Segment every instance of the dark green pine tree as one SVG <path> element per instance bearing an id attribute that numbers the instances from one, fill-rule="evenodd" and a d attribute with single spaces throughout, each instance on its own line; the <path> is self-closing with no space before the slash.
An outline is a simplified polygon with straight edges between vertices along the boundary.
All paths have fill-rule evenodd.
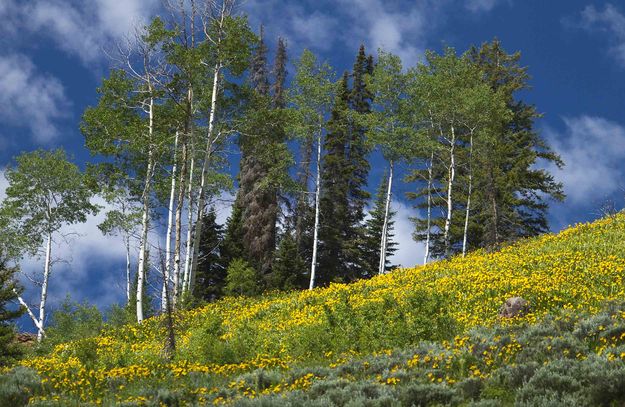
<path id="1" fill-rule="evenodd" d="M 222 246 L 224 242 L 224 233 L 223 226 L 217 223 L 215 210 L 212 208 L 205 214 L 200 242 L 199 255 L 194 296 L 205 301 L 214 301 L 222 296 L 226 278 L 226 265 L 223 260 L 222 255 Z"/>
<path id="2" fill-rule="evenodd" d="M 226 223 L 225 232 L 221 253 L 222 260 L 226 267 L 235 259 L 246 259 L 243 243 L 242 216 L 243 211 L 239 202 L 235 201 L 232 208 L 232 212 Z M 240 195 L 236 197 L 239 199 Z"/>
<path id="3" fill-rule="evenodd" d="M 351 228 L 349 216 L 349 180 L 351 173 L 351 168 L 347 159 L 347 149 L 349 145 L 348 132 L 348 111 L 350 102 L 348 84 L 348 74 L 345 73 L 340 82 L 330 119 L 327 124 L 327 133 L 324 147 L 326 154 L 323 159 L 321 177 L 320 220 L 318 258 L 318 269 L 316 279 L 316 286 L 322 286 L 334 281 L 346 281 L 346 272 L 348 265 L 348 259 L 345 252 L 345 245 L 350 237 L 348 233 Z"/>
<path id="4" fill-rule="evenodd" d="M 349 266 L 346 271 L 348 281 L 352 281 L 366 273 L 365 268 L 367 267 L 362 257 L 366 236 L 366 231 L 364 224 L 366 206 L 371 196 L 366 189 L 370 166 L 368 159 L 370 151 L 366 138 L 366 128 L 350 119 L 348 131 L 348 146 L 347 157 L 350 176 L 348 184 L 348 198 L 349 202 L 348 217 L 348 233 L 344 248 Z M 364 45 L 361 45 L 352 71 L 352 87 L 349 97 L 349 105 L 351 110 L 360 114 L 370 113 L 371 109 L 371 100 L 372 96 L 365 83 L 365 76 L 373 73 L 373 58 L 366 55 Z"/>
<path id="5" fill-rule="evenodd" d="M 16 269 L 8 266 L 4 257 L 0 257 L 0 367 L 7 366 L 21 355 L 21 349 L 15 340 L 15 328 L 12 322 L 23 314 L 24 310 L 22 307 L 15 309 L 9 309 L 9 303 L 16 300 L 17 296 L 14 291 L 20 292 L 21 290 L 15 279 Z"/>
<path id="6" fill-rule="evenodd" d="M 243 254 L 242 258 L 255 268 L 261 277 L 261 282 L 266 283 L 266 278 L 271 272 L 273 256 L 276 248 L 280 193 L 288 178 L 288 169 L 292 161 L 286 142 L 283 111 L 286 73 L 286 43 L 280 40 L 274 69 L 275 83 L 270 85 L 265 45 L 261 29 L 261 37 L 252 59 L 249 78 L 249 98 L 239 143 L 242 155 L 240 164 L 239 187 L 236 203 L 241 211 L 241 225 Z"/>
<path id="7" fill-rule="evenodd" d="M 282 236 L 274 257 L 272 271 L 267 278 L 267 286 L 271 288 L 286 291 L 304 287 L 306 283 L 306 272 L 309 267 L 309 263 L 305 262 L 299 252 L 296 240 L 292 233 L 288 232 Z"/>
<path id="8" fill-rule="evenodd" d="M 363 269 L 364 272 L 360 278 L 369 278 L 377 275 L 379 271 L 380 251 L 384 222 L 386 196 L 388 185 L 388 174 L 385 173 L 383 177 L 377 192 L 374 206 L 369 213 L 370 217 L 366 221 L 366 241 L 364 252 L 366 268 Z M 389 259 L 397 251 L 397 243 L 393 240 L 394 218 L 397 212 L 390 208 L 387 229 L 387 244 L 385 270 L 389 271 L 396 267 L 391 264 Z"/>
<path id="9" fill-rule="evenodd" d="M 535 164 L 539 159 L 554 163 L 559 166 L 563 165 L 559 156 L 550 149 L 546 142 L 534 129 L 534 121 L 541 116 L 533 105 L 528 105 L 517 97 L 516 93 L 528 88 L 529 75 L 526 68 L 519 65 L 521 53 L 507 54 L 497 39 L 490 43 L 484 43 L 479 49 L 474 47 L 470 51 L 471 60 L 482 69 L 487 81 L 494 90 L 505 93 L 508 107 L 512 112 L 512 117 L 509 121 L 502 123 L 502 131 L 490 147 L 488 153 L 476 157 L 476 178 L 480 181 L 476 187 L 478 203 L 475 208 L 481 208 L 474 218 L 472 227 L 477 242 L 476 246 L 491 246 L 523 237 L 534 236 L 549 230 L 547 218 L 548 199 L 560 200 L 564 199 L 562 187 L 546 170 L 537 168 Z"/>

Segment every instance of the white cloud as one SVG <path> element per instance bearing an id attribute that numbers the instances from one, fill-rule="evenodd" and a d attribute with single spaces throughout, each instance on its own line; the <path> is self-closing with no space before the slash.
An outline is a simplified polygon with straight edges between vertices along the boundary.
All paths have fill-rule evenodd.
<path id="1" fill-rule="evenodd" d="M 14 34 L 28 32 L 52 39 L 59 48 L 69 54 L 77 57 L 86 65 L 93 64 L 106 58 L 101 48 L 111 48 L 137 25 L 146 22 L 149 16 L 153 15 L 160 2 L 156 0 L 95 0 L 88 2 L 77 0 L 37 0 L 26 2 L 12 2 L 8 0 L 0 10 L 0 16 L 6 16 L 7 20 L 14 23 L 14 29 L 3 28 L 5 32 Z M 15 30 L 16 25 L 20 30 Z"/>
<path id="2" fill-rule="evenodd" d="M 267 27 L 268 35 L 274 37 L 280 35 L 286 37 L 297 51 L 307 47 L 319 51 L 326 51 L 339 44 L 343 48 L 348 47 L 353 55 L 361 43 L 365 44 L 371 53 L 380 47 L 397 54 L 407 63 L 414 64 L 424 51 L 426 35 L 432 31 L 438 20 L 440 8 L 439 2 L 424 0 L 402 4 L 380 0 L 297 1 L 259 0 L 251 0 L 245 6 L 254 26 L 264 23 Z"/>
<path id="3" fill-rule="evenodd" d="M 411 267 L 417 265 L 422 264 L 425 251 L 425 245 L 414 241 L 412 237 L 414 226 L 410 218 L 415 216 L 414 210 L 408 205 L 400 201 L 393 200 L 391 206 L 394 211 L 396 211 L 394 229 L 394 241 L 398 243 L 397 250 L 389 260 L 392 264 L 396 264 L 405 267 Z"/>
<path id="4" fill-rule="evenodd" d="M 566 127 L 564 133 L 560 134 L 552 129 L 547 129 L 545 134 L 550 144 L 556 152 L 560 154 L 566 165 L 562 170 L 557 169 L 553 164 L 546 168 L 555 176 L 556 180 L 563 183 L 568 202 L 577 205 L 595 203 L 593 199 L 602 198 L 616 192 L 621 188 L 625 170 L 623 163 L 625 159 L 625 127 L 617 123 L 603 118 L 583 115 L 578 117 L 563 119 Z"/>
<path id="5" fill-rule="evenodd" d="M 490 11 L 503 1 L 499 0 L 467 0 L 465 6 L 469 10 L 475 13 Z"/>
<path id="6" fill-rule="evenodd" d="M 18 54 L 11 54 L 7 55 L 0 55 L 0 121 L 15 127 L 23 127 L 29 129 L 34 139 L 39 142 L 47 142 L 58 136 L 57 120 L 68 117 L 70 103 L 66 97 L 64 87 L 57 78 L 38 72 L 32 61 L 26 56 Z"/>
<path id="7" fill-rule="evenodd" d="M 611 55 L 619 62 L 619 64 L 625 67 L 625 15 L 620 12 L 614 5 L 608 3 L 603 10 L 599 10 L 592 5 L 587 6 L 581 13 L 581 23 L 584 28 L 588 30 L 597 29 L 608 34 L 610 38 L 611 45 L 610 50 Z"/>

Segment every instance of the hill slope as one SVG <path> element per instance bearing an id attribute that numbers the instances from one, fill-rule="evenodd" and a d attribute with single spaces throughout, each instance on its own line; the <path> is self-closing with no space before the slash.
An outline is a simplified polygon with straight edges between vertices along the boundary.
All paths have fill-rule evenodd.
<path id="1" fill-rule="evenodd" d="M 319 290 L 270 295 L 262 298 L 228 298 L 202 308 L 180 313 L 176 318 L 177 350 L 171 361 L 163 357 L 165 331 L 162 321 L 154 317 L 142 325 L 106 330 L 96 337 L 57 346 L 50 354 L 21 362 L 37 372 L 44 384 L 32 380 L 33 404 L 58 399 L 61 406 L 73 402 L 156 404 L 174 405 L 180 400 L 190 403 L 226 403 L 245 404 L 265 393 L 257 402 L 275 406 L 278 399 L 293 405 L 328 405 L 327 395 L 334 391 L 339 399 L 332 403 L 345 406 L 349 399 L 388 400 L 380 405 L 450 403 L 469 397 L 457 387 L 471 378 L 478 390 L 498 369 L 515 365 L 517 356 L 546 338 L 558 338 L 558 332 L 570 334 L 583 325 L 593 324 L 583 316 L 597 314 L 608 301 L 624 299 L 623 273 L 625 267 L 625 214 L 586 224 L 578 225 L 561 233 L 523 241 L 495 253 L 481 252 L 412 269 L 407 269 L 348 285 L 335 285 Z M 620 361 L 620 339 L 602 336 L 608 324 L 604 323 L 571 340 L 562 349 L 588 360 Z M 522 320 L 506 322 L 507 328 L 498 321 L 497 312 L 505 298 L 519 295 L 530 301 L 533 312 Z M 603 316 L 618 329 L 623 315 L 615 307 Z M 552 333 L 538 338 L 523 334 L 541 328 Z M 26 371 L 11 372 L 2 379 L 7 384 Z M 494 398 L 499 404 L 513 396 L 507 393 Z M 431 394 L 432 400 L 418 400 L 419 394 Z M 548 314 L 559 314 L 537 325 Z M 430 390 L 418 386 L 436 386 Z"/>

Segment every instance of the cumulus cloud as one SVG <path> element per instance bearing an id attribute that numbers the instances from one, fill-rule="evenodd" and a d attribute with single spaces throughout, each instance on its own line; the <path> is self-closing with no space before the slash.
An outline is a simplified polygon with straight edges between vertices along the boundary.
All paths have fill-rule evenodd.
<path id="1" fill-rule="evenodd" d="M 580 206 L 591 203 L 593 199 L 605 197 L 617 192 L 621 188 L 625 170 L 622 163 L 625 159 L 625 127 L 602 117 L 584 116 L 563 119 L 565 126 L 564 132 L 558 132 L 552 129 L 547 129 L 545 134 L 549 142 L 555 151 L 561 155 L 566 165 L 561 171 L 552 165 L 547 169 L 555 176 L 556 180 L 563 183 L 568 202 Z"/>
<path id="2" fill-rule="evenodd" d="M 592 5 L 587 6 L 581 13 L 581 26 L 590 31 L 597 30 L 608 34 L 610 44 L 610 54 L 621 66 L 625 67 L 625 15 L 618 10 L 614 5 L 609 3 L 601 10 Z"/>
<path id="3" fill-rule="evenodd" d="M 396 212 L 394 228 L 394 241 L 398 242 L 397 250 L 390 259 L 391 263 L 406 267 L 411 267 L 422 263 L 425 252 L 425 245 L 422 243 L 418 243 L 413 240 L 412 235 L 414 228 L 413 224 L 410 218 L 415 216 L 414 210 L 408 205 L 403 202 L 394 199 L 391 204 L 392 209 Z"/>
<path id="4" fill-rule="evenodd" d="M 159 0 L 96 0 L 88 2 L 77 0 L 37 0 L 26 2 L 20 2 L 7 0 L 0 9 L 0 16 L 4 16 L 11 24 L 12 28 L 5 26 L 4 31 L 14 34 L 19 33 L 28 33 L 49 38 L 55 43 L 58 48 L 73 56 L 78 57 L 84 64 L 91 65 L 106 58 L 101 48 L 110 48 L 136 26 L 146 22 L 149 16 L 153 15 L 160 3 Z"/>
<path id="5" fill-rule="evenodd" d="M 26 55 L 16 54 L 0 55 L 0 121 L 15 127 L 29 129 L 34 139 L 39 142 L 47 142 L 55 138 L 59 133 L 57 126 L 58 120 L 68 117 L 68 110 L 70 103 L 66 97 L 64 87 L 57 78 L 39 72 L 33 62 Z"/>
<path id="6" fill-rule="evenodd" d="M 495 8 L 499 4 L 504 1 L 498 0 L 467 0 L 465 6 L 469 10 L 475 13 L 486 12 L 490 11 Z"/>
<path id="7" fill-rule="evenodd" d="M 250 15 L 253 24 L 265 23 L 270 35 L 281 35 L 286 37 L 290 43 L 302 48 L 306 47 L 325 52 L 335 46 L 347 47 L 355 51 L 362 42 L 372 51 L 380 47 L 397 54 L 408 63 L 414 63 L 422 54 L 425 47 L 425 37 L 435 27 L 441 9 L 440 2 L 425 0 L 407 3 L 378 0 L 299 1 L 251 0 L 245 5 L 245 9 Z"/>

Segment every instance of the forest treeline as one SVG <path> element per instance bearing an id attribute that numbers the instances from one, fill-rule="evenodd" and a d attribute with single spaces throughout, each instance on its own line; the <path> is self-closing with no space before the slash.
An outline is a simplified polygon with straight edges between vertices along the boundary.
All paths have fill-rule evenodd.
<path id="1" fill-rule="evenodd" d="M 111 50 L 111 69 L 98 89 L 98 103 L 84 111 L 80 127 L 93 159 L 82 172 L 62 150 L 25 152 L 5 172 L 9 185 L 0 212 L 1 237 L 4 257 L 17 263 L 26 255 L 42 254 L 44 266 L 34 282 L 40 285 L 41 298 L 35 311 L 20 297 L 41 336 L 45 335 L 47 288 L 55 258 L 52 244 L 64 240 L 64 226 L 84 222 L 89 215 L 104 209 L 91 202 L 96 194 L 106 200 L 106 219 L 100 226 L 102 233 L 117 236 L 126 251 L 126 300 L 138 323 L 151 313 L 151 298 L 157 297 L 162 311 L 232 295 L 253 295 L 272 290 L 302 289 L 372 277 L 391 269 L 394 250 L 392 195 L 397 182 L 409 183 L 409 198 L 414 204 L 414 239 L 425 244 L 424 262 L 493 246 L 546 232 L 548 201 L 564 199 L 562 187 L 544 168 L 546 163 L 564 164 L 533 127 L 539 111 L 518 96 L 528 88 L 529 77 L 518 53 L 508 54 L 497 39 L 459 54 L 452 48 L 426 52 L 424 62 L 406 61 L 382 49 L 371 55 L 363 46 L 354 52 L 353 69 L 340 74 L 308 50 L 291 57 L 286 40 L 254 31 L 234 0 L 198 1 L 165 4 L 166 13 Z M 387 169 L 379 185 L 368 185 L 372 154 L 380 151 Z M 224 226 L 217 222 L 217 207 L 229 191 L 236 191 L 231 214 Z M 410 169 L 404 179 L 395 180 L 399 164 Z M 231 168 L 238 160 L 237 176 Z M 275 42 L 275 53 L 266 44 Z"/>

